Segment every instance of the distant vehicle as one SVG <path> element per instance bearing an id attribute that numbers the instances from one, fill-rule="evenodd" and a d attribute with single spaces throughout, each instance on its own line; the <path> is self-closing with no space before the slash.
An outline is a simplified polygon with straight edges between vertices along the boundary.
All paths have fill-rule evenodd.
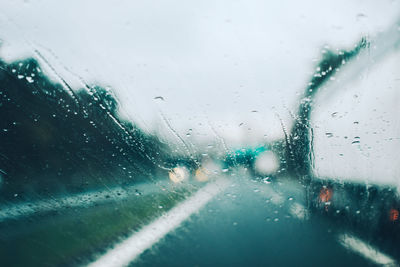
<path id="1" fill-rule="evenodd" d="M 400 207 L 400 201 L 397 191 L 395 187 L 387 187 L 350 182 L 342 182 L 331 179 L 326 179 L 322 180 L 314 178 L 307 185 L 308 208 L 312 216 L 324 217 L 332 222 L 337 226 L 360 237 L 365 241 L 380 248 L 380 250 L 393 256 L 400 260 L 400 252 L 397 245 L 400 235 L 400 219 L 399 215 Z"/>

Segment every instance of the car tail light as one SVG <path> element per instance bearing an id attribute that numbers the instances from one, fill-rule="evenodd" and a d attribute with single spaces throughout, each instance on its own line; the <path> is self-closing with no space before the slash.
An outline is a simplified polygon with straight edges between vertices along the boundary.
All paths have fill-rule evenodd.
<path id="1" fill-rule="evenodd" d="M 331 200 L 333 193 L 332 189 L 324 187 L 320 190 L 319 199 L 320 201 L 324 203 L 329 202 Z"/>
<path id="2" fill-rule="evenodd" d="M 396 209 L 392 208 L 389 213 L 389 217 L 390 221 L 394 222 L 399 220 L 399 211 Z"/>

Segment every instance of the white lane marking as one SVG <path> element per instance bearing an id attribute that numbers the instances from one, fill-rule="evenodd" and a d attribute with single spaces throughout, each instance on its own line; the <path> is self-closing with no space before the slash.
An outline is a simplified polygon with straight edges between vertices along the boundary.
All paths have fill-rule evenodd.
<path id="1" fill-rule="evenodd" d="M 126 266 L 137 258 L 141 253 L 150 248 L 167 234 L 176 228 L 193 214 L 197 212 L 219 193 L 225 189 L 231 182 L 225 178 L 219 178 L 218 180 L 203 187 L 192 196 L 175 207 L 152 223 L 144 227 L 143 228 L 112 248 L 89 265 L 91 267 L 103 267 Z"/>
<path id="2" fill-rule="evenodd" d="M 262 188 L 262 190 L 263 194 L 269 196 L 269 201 L 273 204 L 277 206 L 284 204 L 285 200 L 286 199 L 273 188 L 270 186 L 266 184 L 260 184 L 260 188 Z M 309 213 L 307 209 L 301 204 L 297 202 L 294 202 L 289 205 L 288 211 L 293 218 L 301 220 L 305 220 L 309 218 Z"/>
<path id="3" fill-rule="evenodd" d="M 304 220 L 308 218 L 308 211 L 304 206 L 299 203 L 296 202 L 292 204 L 289 209 L 290 214 L 295 218 L 299 219 L 300 220 Z"/>
<path id="4" fill-rule="evenodd" d="M 260 184 L 262 183 L 256 185 L 258 186 L 256 187 L 260 188 L 260 192 L 269 197 L 269 201 L 278 206 L 284 203 L 284 197 L 280 195 L 277 191 L 266 184 Z"/>
<path id="5" fill-rule="evenodd" d="M 274 204 L 278 206 L 279 205 L 283 204 L 284 202 L 284 198 L 280 195 L 279 194 L 274 192 L 275 191 L 271 191 L 270 193 L 269 191 L 271 198 L 270 196 L 270 201 Z"/>
<path id="6" fill-rule="evenodd" d="M 347 249 L 351 250 L 356 253 L 373 262 L 376 264 L 386 266 L 400 266 L 393 258 L 380 252 L 375 248 L 369 245 L 360 239 L 348 234 L 343 234 L 338 237 L 339 243 Z"/>
<path id="7" fill-rule="evenodd" d="M 163 189 L 155 184 L 140 184 L 138 185 L 134 185 L 122 188 L 121 187 L 111 188 L 108 190 L 103 190 L 80 193 L 71 196 L 63 197 L 51 198 L 43 200 L 39 200 L 34 202 L 29 202 L 5 205 L 0 206 L 0 222 L 12 219 L 15 220 L 24 217 L 28 217 L 37 214 L 60 210 L 68 208 L 89 207 L 97 204 L 101 204 L 113 201 L 125 199 L 136 195 L 140 195 L 142 191 L 146 193 L 161 191 Z M 169 186 L 166 182 L 163 187 Z"/>

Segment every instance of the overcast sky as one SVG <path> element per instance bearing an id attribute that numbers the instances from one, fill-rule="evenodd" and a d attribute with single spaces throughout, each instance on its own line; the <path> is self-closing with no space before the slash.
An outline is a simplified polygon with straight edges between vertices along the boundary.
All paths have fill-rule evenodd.
<path id="1" fill-rule="evenodd" d="M 110 86 L 114 89 L 126 115 L 143 126 L 152 129 L 160 122 L 160 110 L 171 121 L 171 125 L 183 133 L 191 127 L 195 133 L 210 133 L 210 124 L 228 138 L 241 137 L 245 131 L 272 136 L 281 136 L 277 113 L 290 124 L 287 109 L 295 110 L 298 93 L 303 91 L 322 46 L 326 44 L 334 48 L 346 48 L 357 42 L 361 35 L 372 35 L 391 24 L 400 9 L 399 1 L 264 1 L 80 1 L 61 1 L 41 0 L 11 1 L 1 0 L 0 19 L 0 38 L 4 41 L 0 54 L 9 60 L 31 54 L 37 48 L 54 66 L 59 72 L 68 77 L 69 82 L 79 87 L 78 79 L 64 70 L 67 69 L 88 81 Z M 162 96 L 165 101 L 155 100 L 156 96 Z"/>

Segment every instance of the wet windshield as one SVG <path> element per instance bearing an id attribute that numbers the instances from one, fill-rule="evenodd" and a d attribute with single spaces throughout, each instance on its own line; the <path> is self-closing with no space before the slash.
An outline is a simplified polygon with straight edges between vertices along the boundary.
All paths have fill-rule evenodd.
<path id="1" fill-rule="evenodd" d="M 400 146 L 400 120 L 397 115 L 400 102 L 400 1 L 338 1 L 327 3 L 312 1 L 270 3 L 236 1 L 206 2 L 70 1 L 24 1 L 0 3 L 0 251 L 0 266 L 351 266 L 398 266 L 400 261 L 398 242 L 400 235 L 400 171 L 397 156 Z"/>

